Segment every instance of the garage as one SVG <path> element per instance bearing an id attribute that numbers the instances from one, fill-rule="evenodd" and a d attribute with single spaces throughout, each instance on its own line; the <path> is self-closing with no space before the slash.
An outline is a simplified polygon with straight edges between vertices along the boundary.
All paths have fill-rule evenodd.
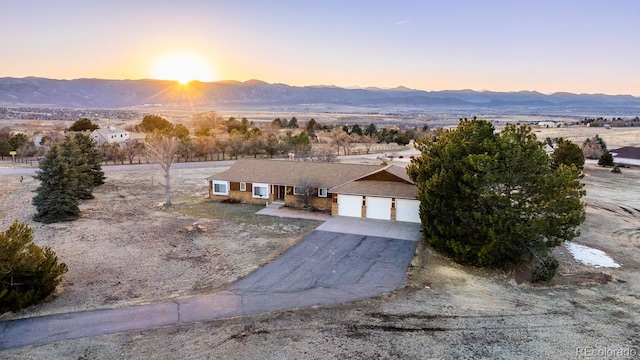
<path id="1" fill-rule="evenodd" d="M 376 197 L 366 196 L 366 218 L 375 219 L 387 220 L 391 220 L 391 211 L 392 199 L 390 198 Z"/>
<path id="2" fill-rule="evenodd" d="M 338 215 L 340 216 L 361 217 L 362 209 L 362 196 L 347 195 L 343 195 L 339 194 L 338 197 Z"/>
<path id="3" fill-rule="evenodd" d="M 418 200 L 402 199 L 396 199 L 396 221 L 400 221 L 416 223 L 420 223 L 419 211 L 419 207 L 420 203 Z"/>

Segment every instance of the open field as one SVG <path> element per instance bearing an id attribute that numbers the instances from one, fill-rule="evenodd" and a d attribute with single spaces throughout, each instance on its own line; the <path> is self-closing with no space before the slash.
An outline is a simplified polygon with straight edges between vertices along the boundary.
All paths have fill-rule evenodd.
<path id="1" fill-rule="evenodd" d="M 81 218 L 75 222 L 46 225 L 31 221 L 31 216 L 36 212 L 30 201 L 38 181 L 27 176 L 21 184 L 18 177 L 0 177 L 0 228 L 6 229 L 15 218 L 27 223 L 34 229 L 34 241 L 38 244 L 52 247 L 70 269 L 57 296 L 51 301 L 31 308 L 19 314 L 5 314 L 2 319 L 143 303 L 214 290 L 248 274 L 259 266 L 274 258 L 318 225 L 316 221 L 287 219 L 275 222 L 270 218 L 254 214 L 260 207 L 245 205 L 224 204 L 204 201 L 207 191 L 206 177 L 225 168 L 174 170 L 174 209 L 164 211 L 160 205 L 164 200 L 164 189 L 158 184 L 162 177 L 157 171 L 134 171 L 108 172 L 106 183 L 94 191 L 95 199 L 83 202 L 81 206 Z M 188 231 L 196 221 L 205 231 Z"/>
<path id="2" fill-rule="evenodd" d="M 574 242 L 602 250 L 621 266 L 617 268 L 597 268 L 577 262 L 564 246 L 554 251 L 560 262 L 559 274 L 550 285 L 530 285 L 525 271 L 496 271 L 460 266 L 430 251 L 424 253 L 422 266 L 410 268 L 407 287 L 373 299 L 328 307 L 278 312 L 248 317 L 67 341 L 0 352 L 0 358 L 146 359 L 207 358 L 265 359 L 282 358 L 340 359 L 349 358 L 459 358 L 464 359 L 493 358 L 585 358 L 588 351 L 619 351 L 622 355 L 640 353 L 640 169 L 622 169 L 622 174 L 612 174 L 609 170 L 590 165 L 585 168 L 587 219 Z M 44 225 L 29 220 L 34 211 L 30 203 L 37 182 L 29 177 L 21 184 L 16 177 L 0 177 L 0 228 L 5 229 L 15 217 L 32 225 L 37 244 L 51 246 L 71 268 L 58 294 L 50 301 L 15 314 L 4 314 L 2 319 L 141 303 L 218 290 L 278 255 L 318 225 L 314 221 L 272 218 L 255 215 L 253 206 L 210 203 L 205 201 L 206 177 L 219 169 L 184 169 L 174 171 L 175 209 L 163 211 L 158 205 L 163 199 L 163 189 L 157 185 L 161 173 L 153 171 L 108 172 L 108 183 L 95 191 L 96 199 L 83 203 L 81 220 L 68 224 Z M 611 147 L 631 142 L 634 135 L 600 128 L 598 132 Z M 570 128 L 556 136 L 586 138 L 590 133 L 570 133 Z M 186 232 L 195 221 L 206 228 L 206 232 Z M 542 138 L 555 135 L 541 128 Z"/>

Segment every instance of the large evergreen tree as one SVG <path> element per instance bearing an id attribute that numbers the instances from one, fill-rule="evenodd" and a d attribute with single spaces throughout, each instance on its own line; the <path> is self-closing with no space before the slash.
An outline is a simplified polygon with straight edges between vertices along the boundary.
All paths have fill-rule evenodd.
<path id="1" fill-rule="evenodd" d="M 575 165 L 567 166 L 560 164 L 556 170 L 552 170 L 549 158 L 529 127 L 509 125 L 499 134 L 488 121 L 464 119 L 454 130 L 439 130 L 436 137 L 419 139 L 415 144 L 422 154 L 411 162 L 407 169 L 409 175 L 418 185 L 422 226 L 425 240 L 436 249 L 454 257 L 459 262 L 484 266 L 499 267 L 534 259 L 545 260 L 553 248 L 577 235 L 576 227 L 585 219 L 585 206 L 580 200 L 584 193 L 580 180 L 580 171 Z"/>
<path id="2" fill-rule="evenodd" d="M 0 313 L 16 310 L 26 307 L 46 297 L 53 292 L 67 271 L 66 263 L 58 263 L 57 255 L 48 247 L 40 248 L 32 242 L 33 237 L 31 227 L 16 220 L 6 231 L 0 233 Z"/>
<path id="3" fill-rule="evenodd" d="M 73 138 L 79 147 L 81 152 L 86 156 L 86 162 L 89 167 L 88 171 L 92 177 L 93 187 L 104 184 L 105 176 L 101 166 L 101 152 L 94 140 L 90 136 L 80 133 L 76 133 Z"/>
<path id="4" fill-rule="evenodd" d="M 59 144 L 54 144 L 47 152 L 44 157 L 40 162 L 40 170 L 36 173 L 35 178 L 41 181 L 32 202 L 38 212 L 33 217 L 35 221 L 49 223 L 76 220 L 79 216 L 79 202 L 76 195 L 77 183 L 77 172 L 75 168 L 71 166 L 63 156 Z"/>
<path id="5" fill-rule="evenodd" d="M 91 173 L 91 165 L 89 164 L 87 155 L 83 152 L 74 138 L 67 136 L 60 146 L 61 155 L 73 170 L 73 172 L 76 176 L 76 182 L 75 195 L 79 200 L 93 199 L 94 197 L 92 193 L 93 189 L 93 177 Z"/>

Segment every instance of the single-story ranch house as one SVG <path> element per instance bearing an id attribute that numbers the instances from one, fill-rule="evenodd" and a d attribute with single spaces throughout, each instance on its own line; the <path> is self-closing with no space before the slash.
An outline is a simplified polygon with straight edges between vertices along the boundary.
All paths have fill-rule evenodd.
<path id="1" fill-rule="evenodd" d="M 366 165 L 337 163 L 271 160 L 240 159 L 228 170 L 207 178 L 209 182 L 209 198 L 219 200 L 233 199 L 246 203 L 266 204 L 276 202 L 281 202 L 288 206 L 300 208 L 307 202 L 316 209 L 328 211 L 335 215 L 420 223 L 417 186 L 410 180 L 404 168 L 391 165 Z"/>

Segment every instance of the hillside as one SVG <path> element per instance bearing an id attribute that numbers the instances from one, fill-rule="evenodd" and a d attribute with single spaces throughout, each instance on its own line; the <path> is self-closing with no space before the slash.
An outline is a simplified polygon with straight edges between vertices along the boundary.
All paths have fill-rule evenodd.
<path id="1" fill-rule="evenodd" d="M 160 80 L 114 80 L 92 79 L 58 80 L 32 77 L 22 78 L 0 78 L 0 105 L 22 106 L 41 105 L 57 107 L 84 108 L 124 108 L 148 106 L 178 106 L 232 108 L 313 108 L 329 110 L 338 105 L 380 111 L 391 109 L 401 109 L 405 111 L 430 112 L 458 110 L 467 113 L 471 111 L 510 113 L 580 115 L 592 114 L 635 115 L 640 111 L 640 98 L 626 95 L 556 93 L 548 95 L 533 91 L 505 92 L 462 90 L 425 91 L 399 87 L 392 89 L 369 88 L 359 89 L 350 89 L 333 86 L 292 86 L 284 84 L 272 84 L 257 80 L 246 81 L 192 82 L 187 85 L 182 85 L 176 82 Z"/>

